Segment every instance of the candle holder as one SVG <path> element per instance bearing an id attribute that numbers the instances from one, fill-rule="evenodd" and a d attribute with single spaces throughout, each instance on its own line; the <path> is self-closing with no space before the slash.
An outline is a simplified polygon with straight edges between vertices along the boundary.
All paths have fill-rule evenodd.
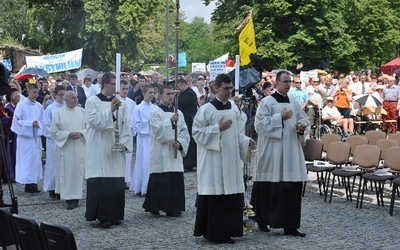
<path id="1" fill-rule="evenodd" d="M 111 149 L 114 152 L 121 152 L 125 150 L 120 147 L 120 134 L 119 117 L 119 106 L 115 111 L 115 121 L 114 138 L 114 144 Z M 119 94 L 117 91 L 117 95 Z"/>

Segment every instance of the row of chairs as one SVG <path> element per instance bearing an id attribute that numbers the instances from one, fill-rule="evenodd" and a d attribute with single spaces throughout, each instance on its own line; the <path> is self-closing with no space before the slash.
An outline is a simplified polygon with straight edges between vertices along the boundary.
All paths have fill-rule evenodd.
<path id="1" fill-rule="evenodd" d="M 329 187 L 331 175 L 333 175 L 329 201 L 331 202 L 336 177 L 339 181 L 339 185 L 341 179 L 344 186 L 347 200 L 352 200 L 352 193 L 354 189 L 355 181 L 356 177 L 359 177 L 359 184 L 356 207 L 362 208 L 363 197 L 369 181 L 375 184 L 375 188 L 378 204 L 383 206 L 383 189 L 386 181 L 393 181 L 393 186 L 390 209 L 390 213 L 392 216 L 396 189 L 397 190 L 400 183 L 396 177 L 400 172 L 400 140 L 388 139 L 381 139 L 377 135 L 381 136 L 380 131 L 370 131 L 375 133 L 370 142 L 367 136 L 351 136 L 347 138 L 346 142 L 342 142 L 340 137 L 335 139 L 333 134 L 324 136 L 321 141 L 311 139 L 306 141 L 306 144 L 303 149 L 306 161 L 325 160 L 329 161 L 333 165 L 322 167 L 317 167 L 312 163 L 307 164 L 307 171 L 316 172 L 319 191 L 321 195 L 325 194 L 325 201 L 327 201 Z M 378 175 L 374 171 L 380 168 L 389 168 L 391 174 Z M 349 164 L 356 165 L 358 169 L 345 169 L 342 167 Z M 324 150 L 327 156 L 323 160 L 322 153 Z M 349 182 L 352 177 L 354 182 Z M 302 190 L 304 195 L 305 189 Z M 368 144 L 372 142 L 374 145 Z"/>
<path id="2" fill-rule="evenodd" d="M 0 209 L 0 244 L 5 250 L 9 246 L 14 246 L 14 249 L 31 250 L 76 250 L 77 248 L 76 242 L 73 234 L 70 229 L 63 226 L 55 225 L 44 222 L 40 222 L 40 227 L 35 220 L 21 217 L 15 214 L 11 214 L 7 209 Z"/>

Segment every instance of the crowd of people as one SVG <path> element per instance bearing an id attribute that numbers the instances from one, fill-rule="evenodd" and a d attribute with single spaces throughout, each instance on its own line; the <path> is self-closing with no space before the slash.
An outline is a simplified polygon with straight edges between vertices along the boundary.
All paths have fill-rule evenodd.
<path id="1" fill-rule="evenodd" d="M 382 131 L 389 133 L 395 133 L 398 128 L 398 119 L 400 107 L 400 90 L 396 76 L 383 75 L 378 75 L 369 71 L 363 71 L 356 75 L 352 70 L 349 75 L 341 74 L 322 74 L 302 81 L 299 75 L 292 75 L 292 82 L 289 92 L 296 100 L 300 104 L 302 109 L 308 114 L 312 127 L 310 137 L 318 138 L 314 129 L 322 123 L 333 124 L 342 128 L 344 138 L 359 132 L 362 132 L 364 128 L 355 126 L 355 121 L 363 120 L 380 119 L 384 121 L 389 120 L 394 122 L 382 122 Z M 363 95 L 370 95 L 380 102 L 372 107 L 377 108 L 380 103 L 386 112 L 382 112 L 381 118 L 375 115 L 366 115 L 361 111 L 368 106 L 356 100 Z M 272 87 L 276 85 L 275 80 L 273 75 L 269 74 L 264 81 L 272 83 Z"/>
<path id="2" fill-rule="evenodd" d="M 276 74 L 266 71 L 250 91 L 255 100 L 254 113 L 246 111 L 240 97 L 232 97 L 234 87 L 229 74 L 220 74 L 212 82 L 207 75 L 191 76 L 181 76 L 171 83 L 158 73 L 148 77 L 136 74 L 121 73 L 120 92 L 116 97 L 116 76 L 111 73 L 101 73 L 95 78 L 87 74 L 84 79 L 79 79 L 76 74 L 67 71 L 60 76 L 40 77 L 24 82 L 10 80 L 11 91 L 3 97 L 4 105 L 0 106 L 7 150 L 8 175 L 3 165 L 0 171 L 3 182 L 15 182 L 25 185 L 25 193 L 40 193 L 37 183 L 43 178 L 43 191 L 48 192 L 51 198 L 66 200 L 66 209 L 72 210 L 79 206 L 79 200 L 83 198 L 83 179 L 87 181 L 86 221 L 98 221 L 103 228 L 119 225 L 124 218 L 125 190 L 130 189 L 139 197 L 144 197 L 143 210 L 157 216 L 163 211 L 166 216 L 177 217 L 185 211 L 184 172 L 197 171 L 198 183 L 197 209 L 194 236 L 201 236 L 213 242 L 234 243 L 233 237 L 240 237 L 243 233 L 243 213 L 245 185 L 243 175 L 243 163 L 258 139 L 257 162 L 251 201 L 254 207 L 259 230 L 268 232 L 270 228 L 284 228 L 284 234 L 305 237 L 305 233 L 299 233 L 301 212 L 301 193 L 303 182 L 308 180 L 301 146 L 306 138 L 315 136 L 312 132 L 319 119 L 342 126 L 346 137 L 354 133 L 354 98 L 362 94 L 371 94 L 381 101 L 387 112 L 385 119 L 397 120 L 400 100 L 400 90 L 393 76 L 379 76 L 370 72 L 356 76 L 353 71 L 348 75 L 319 75 L 302 82 L 299 75 L 294 75 L 287 71 L 281 71 Z M 388 132 L 396 132 L 398 122 L 394 122 L 381 128 Z M 247 128 L 253 128 L 259 137 L 254 138 Z M 132 165 L 132 153 L 136 153 L 135 161 Z M 41 159 L 45 150 L 45 162 Z M 288 151 L 292 157 L 284 157 Z M 178 111 L 173 105 L 177 103 Z"/>

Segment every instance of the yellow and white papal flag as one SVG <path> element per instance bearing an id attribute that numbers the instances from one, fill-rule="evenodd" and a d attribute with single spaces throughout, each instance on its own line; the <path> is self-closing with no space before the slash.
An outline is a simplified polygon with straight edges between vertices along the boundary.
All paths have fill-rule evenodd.
<path id="1" fill-rule="evenodd" d="M 250 62 L 250 53 L 256 53 L 255 33 L 251 15 L 248 19 L 248 23 L 246 25 L 242 30 L 239 35 L 239 46 L 240 60 L 240 64 L 241 66 L 245 66 L 249 64 Z"/>

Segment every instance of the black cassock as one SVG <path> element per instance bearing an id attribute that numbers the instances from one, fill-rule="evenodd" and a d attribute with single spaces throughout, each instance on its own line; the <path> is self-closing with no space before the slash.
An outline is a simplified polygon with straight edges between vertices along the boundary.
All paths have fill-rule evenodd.
<path id="1" fill-rule="evenodd" d="M 251 198 L 251 204 L 253 205 L 256 216 L 256 220 L 259 226 L 266 228 L 268 224 L 272 228 L 279 228 L 296 229 L 300 227 L 301 207 L 302 182 L 271 182 L 261 181 L 259 182 L 254 182 Z M 278 103 L 290 103 L 289 98 L 276 92 L 272 95 Z"/>
<path id="2" fill-rule="evenodd" d="M 178 109 L 183 113 L 190 137 L 190 141 L 188 151 L 186 155 L 183 159 L 184 169 L 190 171 L 197 166 L 197 146 L 192 136 L 192 131 L 193 119 L 197 112 L 197 96 L 195 92 L 189 87 L 185 91 L 179 94 L 178 105 Z"/>

